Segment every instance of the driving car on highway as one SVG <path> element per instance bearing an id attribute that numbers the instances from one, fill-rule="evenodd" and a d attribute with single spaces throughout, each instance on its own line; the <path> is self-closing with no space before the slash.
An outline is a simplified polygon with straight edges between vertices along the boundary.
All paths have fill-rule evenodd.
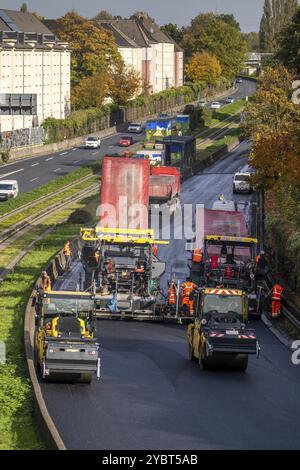
<path id="1" fill-rule="evenodd" d="M 235 102 L 235 99 L 232 97 L 227 97 L 225 101 L 227 104 L 231 104 Z"/>
<path id="2" fill-rule="evenodd" d="M 241 78 L 237 78 L 236 81 L 236 83 L 241 84 L 239 83 L 243 83 L 243 79 Z"/>
<path id="3" fill-rule="evenodd" d="M 234 194 L 239 193 L 251 193 L 253 189 L 252 188 L 250 180 L 251 173 L 247 172 L 238 172 L 234 175 L 233 180 L 233 192 Z"/>
<path id="4" fill-rule="evenodd" d="M 133 145 L 133 137 L 129 136 L 123 136 L 119 141 L 119 145 L 123 147 L 128 147 L 132 145 Z"/>
<path id="5" fill-rule="evenodd" d="M 85 147 L 86 149 L 89 148 L 97 149 L 100 148 L 101 142 L 100 138 L 99 138 L 95 136 L 90 136 L 86 138 L 85 143 Z"/>
<path id="6" fill-rule="evenodd" d="M 130 123 L 128 127 L 128 132 L 133 133 L 142 133 L 142 124 L 140 123 Z"/>
<path id="7" fill-rule="evenodd" d="M 16 198 L 18 195 L 19 191 L 18 186 L 18 182 L 15 180 L 0 180 L 0 200 L 5 201 L 11 198 Z"/>
<path id="8" fill-rule="evenodd" d="M 217 101 L 213 101 L 211 104 L 211 109 L 220 109 L 221 107 L 221 103 Z"/>

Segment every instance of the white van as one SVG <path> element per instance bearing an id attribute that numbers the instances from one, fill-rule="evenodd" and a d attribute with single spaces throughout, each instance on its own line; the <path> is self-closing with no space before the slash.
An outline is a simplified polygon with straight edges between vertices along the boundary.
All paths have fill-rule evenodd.
<path id="1" fill-rule="evenodd" d="M 18 183 L 16 180 L 0 180 L 0 201 L 5 201 L 11 198 L 15 198 L 17 197 L 19 192 Z"/>

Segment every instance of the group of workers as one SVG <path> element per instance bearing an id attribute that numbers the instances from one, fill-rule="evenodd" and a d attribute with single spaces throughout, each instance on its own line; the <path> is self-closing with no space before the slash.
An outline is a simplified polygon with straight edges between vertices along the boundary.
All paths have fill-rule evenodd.
<path id="1" fill-rule="evenodd" d="M 176 284 L 173 280 L 169 284 L 169 295 L 168 302 L 171 308 L 175 309 L 177 306 L 177 300 L 180 294 L 180 307 L 183 314 L 193 316 L 195 312 L 195 300 L 198 290 L 198 286 L 188 277 L 185 282 L 182 284 L 179 292 Z M 272 317 L 276 318 L 280 315 L 283 290 L 283 288 L 277 279 L 274 285 L 266 296 L 266 298 L 271 294 L 271 309 Z M 256 279 L 262 278 L 264 276 L 266 265 L 265 253 L 262 250 L 256 257 L 255 267 Z M 203 264 L 203 253 L 201 249 L 198 249 L 194 249 L 192 253 L 192 259 L 193 263 Z M 225 273 L 225 277 L 232 276 L 232 268 L 228 267 Z M 211 267 L 213 269 L 214 260 L 212 256 Z M 226 251 L 226 260 L 230 261 Z"/>
<path id="2" fill-rule="evenodd" d="M 52 288 L 51 282 L 51 278 L 45 269 L 42 273 L 40 286 L 43 291 L 46 292 L 51 292 Z M 70 267 L 72 255 L 72 251 L 70 241 L 66 241 L 64 245 L 63 252 L 65 259 L 65 268 L 67 271 Z"/>

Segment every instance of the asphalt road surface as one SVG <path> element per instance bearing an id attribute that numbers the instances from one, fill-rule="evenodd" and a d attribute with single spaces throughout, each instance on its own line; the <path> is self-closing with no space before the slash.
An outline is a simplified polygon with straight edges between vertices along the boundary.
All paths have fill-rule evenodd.
<path id="1" fill-rule="evenodd" d="M 85 149 L 81 147 L 77 147 L 67 150 L 43 156 L 24 159 L 21 161 L 0 166 L 0 179 L 16 179 L 19 184 L 19 189 L 20 193 L 29 191 L 58 177 L 66 174 L 76 169 L 87 165 L 102 158 L 105 154 L 116 152 L 120 150 L 118 143 L 122 135 L 126 135 L 126 133 L 120 133 L 108 138 L 102 139 L 100 150 Z M 252 81 L 245 80 L 243 83 L 238 85 L 238 89 L 232 96 L 236 99 L 240 99 L 243 97 L 252 95 L 255 91 L 256 84 Z M 139 135 L 133 135 L 134 143 L 144 139 L 144 134 Z"/>
<path id="2" fill-rule="evenodd" d="M 188 361 L 186 327 L 162 324 L 114 321 L 98 321 L 98 335 L 101 346 L 102 374 L 100 382 L 94 380 L 91 385 L 65 384 L 42 384 L 42 391 L 49 411 L 68 449 L 192 449 L 299 449 L 300 402 L 299 397 L 300 381 L 299 366 L 294 366 L 291 361 L 291 354 L 260 321 L 253 322 L 261 348 L 261 358 L 250 357 L 247 373 L 227 371 L 201 371 L 197 363 Z M 248 214 L 252 198 L 245 195 L 232 196 L 232 174 L 247 164 L 246 154 L 250 144 L 244 143 L 237 150 L 202 173 L 183 183 L 181 195 L 181 203 L 203 203 L 209 208 L 221 192 L 228 198 L 233 198 L 239 203 L 239 207 Z M 172 241 L 169 247 L 159 247 L 159 256 L 170 264 L 182 266 L 186 263 L 185 239 Z M 78 266 L 74 266 L 73 277 L 78 276 Z M 71 282 L 67 278 L 65 288 Z"/>

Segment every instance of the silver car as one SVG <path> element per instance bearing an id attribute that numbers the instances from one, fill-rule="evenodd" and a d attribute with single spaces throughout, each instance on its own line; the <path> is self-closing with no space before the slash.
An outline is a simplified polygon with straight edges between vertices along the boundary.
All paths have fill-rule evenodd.
<path id="1" fill-rule="evenodd" d="M 234 175 L 233 182 L 233 192 L 234 194 L 239 193 L 251 193 L 253 190 L 250 179 L 251 175 L 251 173 L 247 172 L 239 172 Z"/>
<path id="2" fill-rule="evenodd" d="M 142 124 L 140 123 L 130 123 L 128 127 L 128 132 L 133 133 L 141 133 L 143 129 L 142 128 Z"/>

